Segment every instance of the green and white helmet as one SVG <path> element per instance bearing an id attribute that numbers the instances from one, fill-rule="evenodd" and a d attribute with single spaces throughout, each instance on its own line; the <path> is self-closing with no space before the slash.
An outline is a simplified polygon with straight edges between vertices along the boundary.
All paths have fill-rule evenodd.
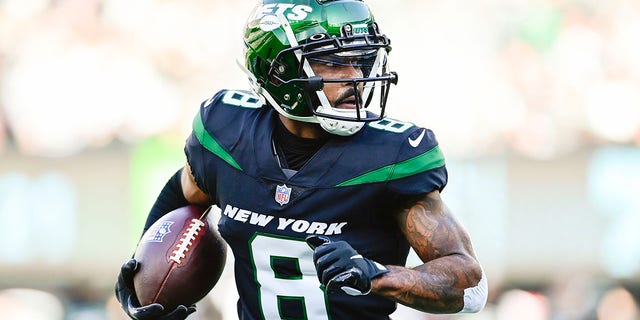
<path id="1" fill-rule="evenodd" d="M 249 17 L 244 34 L 245 50 L 245 64 L 253 89 L 281 114 L 293 120 L 316 123 L 329 133 L 345 136 L 358 132 L 366 122 L 383 118 L 390 85 L 397 83 L 397 74 L 388 70 L 387 55 L 391 48 L 389 39 L 381 33 L 368 6 L 362 0 L 262 0 Z M 356 109 L 340 109 L 332 107 L 323 91 L 324 84 L 338 82 L 352 85 L 356 96 Z M 347 64 L 357 66 L 364 75 L 360 78 L 323 78 L 314 74 L 309 61 L 316 61 L 328 64 Z M 371 111 L 369 106 L 379 104 L 379 110 Z"/>

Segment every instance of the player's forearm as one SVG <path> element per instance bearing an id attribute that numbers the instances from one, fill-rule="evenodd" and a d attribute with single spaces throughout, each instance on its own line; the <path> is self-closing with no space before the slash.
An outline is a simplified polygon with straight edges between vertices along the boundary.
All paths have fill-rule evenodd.
<path id="1" fill-rule="evenodd" d="M 463 311 L 470 312 L 476 312 L 480 310 L 486 301 L 486 281 L 479 295 L 470 298 L 473 300 L 469 302 L 469 291 L 482 286 L 481 282 L 483 275 L 481 268 L 474 258 L 462 255 L 449 255 L 432 261 L 412 269 L 396 266 L 389 266 L 390 272 L 378 278 L 374 279 L 372 292 L 387 297 L 412 308 L 431 313 L 455 313 Z M 467 297 L 465 301 L 465 288 L 467 292 Z M 468 304 L 477 304 L 472 307 Z"/>

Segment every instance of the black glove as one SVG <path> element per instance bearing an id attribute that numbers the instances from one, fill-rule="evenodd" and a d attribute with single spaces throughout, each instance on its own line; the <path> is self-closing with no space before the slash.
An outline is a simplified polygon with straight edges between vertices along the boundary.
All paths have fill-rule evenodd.
<path id="1" fill-rule="evenodd" d="M 131 259 L 122 265 L 121 269 L 115 289 L 115 294 L 123 309 L 130 318 L 137 320 L 183 320 L 190 314 L 196 311 L 195 304 L 188 307 L 181 305 L 169 313 L 165 313 L 164 308 L 161 304 L 156 303 L 145 306 L 140 306 L 135 293 L 133 282 L 133 277 L 138 269 L 139 264 L 135 259 Z"/>
<path id="2" fill-rule="evenodd" d="M 326 287 L 328 294 L 340 288 L 346 293 L 353 296 L 365 295 L 371 292 L 371 280 L 378 276 L 390 272 L 387 268 L 376 262 L 363 257 L 345 241 L 340 241 L 332 242 L 328 237 L 313 235 L 307 237 L 306 241 L 314 251 L 313 258 L 319 279 Z"/>

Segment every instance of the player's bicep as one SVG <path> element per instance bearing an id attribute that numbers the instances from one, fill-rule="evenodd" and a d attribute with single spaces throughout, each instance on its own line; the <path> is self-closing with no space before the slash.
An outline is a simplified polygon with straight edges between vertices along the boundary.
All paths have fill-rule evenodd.
<path id="1" fill-rule="evenodd" d="M 413 197 L 407 201 L 405 207 L 397 216 L 398 224 L 411 246 L 424 263 L 444 256 L 455 255 L 460 255 L 475 258 L 468 233 L 443 202 L 438 191 L 434 191 L 421 195 Z"/>
<path id="2" fill-rule="evenodd" d="M 199 188 L 196 182 L 191 169 L 191 168 L 188 162 L 182 171 L 181 180 L 183 195 L 190 203 L 208 206 L 211 204 L 211 200 L 209 196 L 203 191 Z"/>

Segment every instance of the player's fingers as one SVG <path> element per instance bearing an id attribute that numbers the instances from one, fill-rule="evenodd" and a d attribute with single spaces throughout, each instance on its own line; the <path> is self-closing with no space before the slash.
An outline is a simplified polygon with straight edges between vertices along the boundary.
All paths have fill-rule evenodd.
<path id="1" fill-rule="evenodd" d="M 310 235 L 305 239 L 307 243 L 311 248 L 311 249 L 315 249 L 320 246 L 326 244 L 330 243 L 331 241 L 328 237 L 324 236 L 316 235 Z"/>
<path id="2" fill-rule="evenodd" d="M 331 293 L 338 290 L 339 289 L 347 283 L 352 282 L 351 279 L 353 276 L 350 272 L 346 271 L 341 273 L 340 273 L 333 277 L 329 279 L 326 285 L 327 293 Z"/>
<path id="3" fill-rule="evenodd" d="M 191 305 L 188 309 L 187 307 L 183 305 L 179 305 L 172 312 L 161 318 L 164 320 L 180 320 L 184 319 L 190 314 L 196 311 L 195 306 L 196 305 Z"/>
<path id="4" fill-rule="evenodd" d="M 325 260 L 328 255 L 336 250 L 336 247 L 332 244 L 328 245 L 324 245 L 316 248 L 313 255 L 314 261 L 316 263 L 324 258 L 325 258 Z"/>
<path id="5" fill-rule="evenodd" d="M 187 314 L 187 308 L 183 305 L 178 305 L 173 311 L 166 315 L 163 319 L 181 319 L 186 318 Z"/>
<path id="6" fill-rule="evenodd" d="M 326 286 L 328 293 L 331 293 L 339 289 L 341 289 L 346 293 L 353 296 L 367 294 L 371 287 L 365 284 L 362 278 L 362 272 L 356 268 L 350 268 L 352 269 L 343 272 L 330 279 Z"/>
<path id="7" fill-rule="evenodd" d="M 340 261 L 340 256 L 335 254 L 332 254 L 333 249 L 330 250 L 325 252 L 320 253 L 316 256 L 314 256 L 314 262 L 316 265 L 317 270 L 323 272 L 327 269 L 331 267 L 335 267 L 336 262 Z"/>
<path id="8" fill-rule="evenodd" d="M 187 308 L 188 315 L 189 314 L 194 313 L 196 310 L 196 306 L 197 305 L 193 304 Z"/>
<path id="9" fill-rule="evenodd" d="M 342 268 L 340 268 L 335 266 L 331 266 L 322 271 L 322 275 L 320 280 L 322 284 L 328 285 L 329 282 L 335 277 L 339 274 L 343 272 Z"/>
<path id="10" fill-rule="evenodd" d="M 138 264 L 137 260 L 133 259 L 130 259 L 130 260 L 123 264 L 121 268 L 121 274 L 126 277 L 131 276 L 135 273 L 138 268 Z"/>
<path id="11" fill-rule="evenodd" d="M 135 306 L 132 301 L 130 296 L 128 306 L 128 313 L 135 319 L 140 320 L 155 319 L 159 317 L 164 311 L 164 307 L 160 304 L 156 303 L 144 306 Z"/>

